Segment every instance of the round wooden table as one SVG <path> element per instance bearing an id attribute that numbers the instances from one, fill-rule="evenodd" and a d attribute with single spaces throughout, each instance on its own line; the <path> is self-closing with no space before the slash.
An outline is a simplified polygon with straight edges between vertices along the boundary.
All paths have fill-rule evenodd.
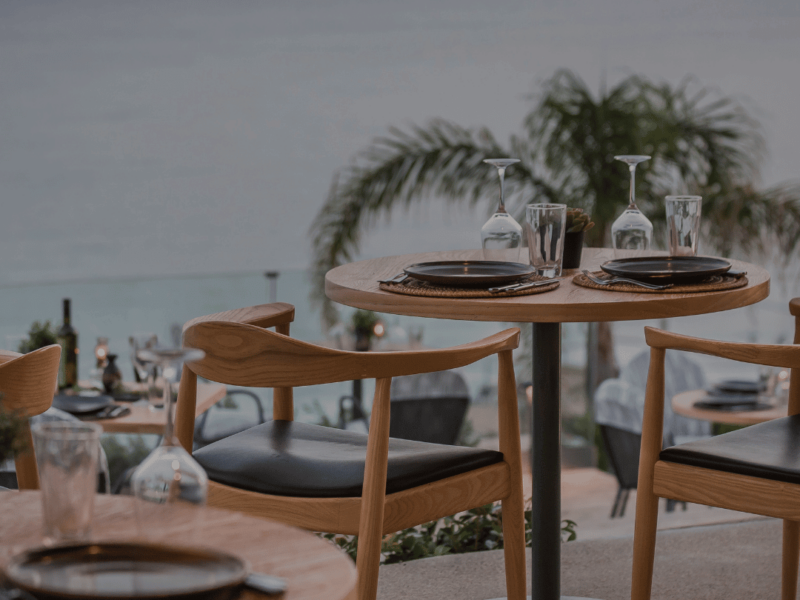
<path id="1" fill-rule="evenodd" d="M 532 470 L 533 488 L 532 506 L 534 516 L 532 550 L 532 600 L 555 600 L 560 597 L 561 504 L 560 499 L 560 388 L 561 322 L 595 322 L 655 319 L 719 312 L 757 303 L 769 295 L 769 273 L 759 266 L 731 260 L 735 268 L 747 271 L 748 286 L 733 290 L 681 294 L 617 292 L 580 287 L 572 283 L 572 276 L 580 270 L 565 271 L 559 289 L 544 293 L 518 297 L 473 299 L 433 298 L 397 294 L 380 290 L 378 280 L 390 278 L 402 272 L 405 267 L 418 262 L 450 260 L 483 260 L 480 249 L 395 256 L 361 261 L 340 266 L 326 273 L 325 292 L 331 300 L 354 307 L 392 314 L 449 319 L 503 322 L 533 322 L 533 351 Z M 584 249 L 580 269 L 598 270 L 601 263 L 613 258 L 613 249 Z"/>
<path id="2" fill-rule="evenodd" d="M 712 422 L 735 425 L 752 425 L 788 416 L 788 405 L 773 403 L 772 407 L 768 409 L 752 411 L 726 411 L 698 408 L 693 405 L 706 397 L 706 390 L 692 390 L 675 395 L 670 402 L 674 413 L 687 417 Z"/>
<path id="3" fill-rule="evenodd" d="M 356 571 L 352 560 L 330 543 L 311 533 L 273 521 L 217 509 L 206 508 L 202 524 L 196 536 L 199 546 L 224 551 L 246 560 L 254 571 L 263 572 L 287 579 L 287 590 L 281 598 L 288 600 L 356 600 Z M 0 513 L 0 566 L 4 566 L 10 556 L 41 544 L 42 534 L 40 493 L 35 491 L 19 492 L 0 492 L 0 503 L 4 509 Z M 93 520 L 93 541 L 134 539 L 136 535 L 133 498 L 122 496 L 97 495 Z M 240 595 L 241 600 L 262 600 L 275 597 L 247 590 Z M 176 525 L 172 543 L 181 544 L 182 535 Z"/>

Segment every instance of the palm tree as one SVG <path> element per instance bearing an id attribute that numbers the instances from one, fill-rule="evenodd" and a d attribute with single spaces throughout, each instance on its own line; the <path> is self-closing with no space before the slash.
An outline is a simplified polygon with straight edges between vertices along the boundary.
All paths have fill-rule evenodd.
<path id="1" fill-rule="evenodd" d="M 523 135 L 512 135 L 507 145 L 501 145 L 487 128 L 469 129 L 439 118 L 406 131 L 391 127 L 388 135 L 377 139 L 355 158 L 351 165 L 335 175 L 328 197 L 311 226 L 315 297 L 323 303 L 327 318 L 333 318 L 332 306 L 323 299 L 324 275 L 328 270 L 356 257 L 361 236 L 380 215 L 388 217 L 393 209 L 434 195 L 452 202 L 486 203 L 488 212 L 495 208 L 496 174 L 480 162 L 485 158 L 511 156 L 522 160 L 507 171 L 508 210 L 519 218 L 530 201 L 557 202 L 586 209 L 596 223 L 589 236 L 589 245 L 606 246 L 611 222 L 625 207 L 629 183 L 628 167 L 612 158 L 620 154 L 649 154 L 653 159 L 639 166 L 637 204 L 656 223 L 663 222 L 663 196 L 673 192 L 703 195 L 704 240 L 725 256 L 735 251 L 776 250 L 789 258 L 800 240 L 800 188 L 784 185 L 760 192 L 755 189 L 766 147 L 758 124 L 736 100 L 715 93 L 689 78 L 674 87 L 666 83 L 656 84 L 640 76 L 630 75 L 608 90 L 604 84 L 597 95 L 572 71 L 558 70 L 531 99 L 534 106 L 523 122 Z M 611 328 L 602 326 L 597 333 L 601 368 L 594 384 L 615 373 Z"/>

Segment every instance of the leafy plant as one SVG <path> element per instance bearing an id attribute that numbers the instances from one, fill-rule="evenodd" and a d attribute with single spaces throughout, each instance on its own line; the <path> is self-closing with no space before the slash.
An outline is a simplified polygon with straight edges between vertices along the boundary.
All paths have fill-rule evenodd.
<path id="1" fill-rule="evenodd" d="M 567 210 L 566 217 L 566 233 L 572 233 L 585 232 L 591 229 L 595 225 L 588 214 L 584 213 L 583 209 L 577 208 L 571 208 Z"/>
<path id="2" fill-rule="evenodd" d="M 358 309 L 353 314 L 351 320 L 352 326 L 354 330 L 363 330 L 368 331 L 370 336 L 372 336 L 374 326 L 380 321 L 376 313 L 368 310 Z"/>
<path id="3" fill-rule="evenodd" d="M 143 435 L 125 435 L 123 444 L 119 435 L 104 435 L 101 439 L 101 444 L 106 454 L 108 463 L 111 488 L 115 489 L 120 480 L 129 469 L 138 465 L 148 456 L 152 449 L 152 445 L 148 443 Z"/>
<path id="4" fill-rule="evenodd" d="M 498 503 L 475 508 L 446 518 L 403 530 L 385 538 L 381 548 L 383 564 L 391 564 L 429 557 L 499 549 L 503 549 L 502 520 L 502 506 Z M 331 541 L 356 561 L 358 537 L 339 534 L 321 533 L 322 537 Z M 570 520 L 563 520 L 561 529 L 563 542 L 573 541 L 577 538 L 576 523 Z M 530 545 L 532 532 L 532 509 L 526 509 L 525 514 L 526 545 Z"/>
<path id="5" fill-rule="evenodd" d="M 22 435 L 24 425 L 28 419 L 19 411 L 11 411 L 4 409 L 0 399 L 0 463 L 12 458 L 28 449 L 25 436 Z"/>
<path id="6" fill-rule="evenodd" d="M 43 322 L 37 321 L 33 322 L 28 333 L 28 339 L 21 340 L 18 347 L 18 352 L 23 354 L 57 343 L 57 334 L 50 321 L 48 320 Z"/>

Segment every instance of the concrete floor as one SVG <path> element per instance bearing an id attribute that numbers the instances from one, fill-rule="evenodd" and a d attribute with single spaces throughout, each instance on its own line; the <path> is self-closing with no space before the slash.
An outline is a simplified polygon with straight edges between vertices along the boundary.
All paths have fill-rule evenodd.
<path id="1" fill-rule="evenodd" d="M 657 542 L 652 600 L 742 600 L 777 599 L 780 595 L 781 523 L 773 519 L 758 519 L 753 521 L 669 530 L 660 533 Z M 485 600 L 505 596 L 503 551 L 492 551 L 425 559 L 381 567 L 378 600 Z M 632 537 L 568 542 L 562 545 L 562 594 L 606 600 L 629 600 L 632 563 Z M 528 554 L 528 573 L 530 573 L 530 554 Z"/>

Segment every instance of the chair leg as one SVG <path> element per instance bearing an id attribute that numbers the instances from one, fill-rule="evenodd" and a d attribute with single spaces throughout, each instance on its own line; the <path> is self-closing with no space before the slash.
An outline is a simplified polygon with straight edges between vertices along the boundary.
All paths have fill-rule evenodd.
<path id="1" fill-rule="evenodd" d="M 658 504 L 659 498 L 644 486 L 639 485 L 637 492 L 634 538 L 631 600 L 650 600 L 654 560 L 658 513 Z"/>
<path id="2" fill-rule="evenodd" d="M 621 506 L 620 507 L 619 513 L 619 517 L 624 517 L 625 510 L 627 503 L 629 497 L 630 491 L 629 489 L 625 489 L 623 493 Z"/>
<path id="3" fill-rule="evenodd" d="M 507 596 L 508 600 L 526 600 L 526 574 L 524 505 L 523 494 L 521 485 L 514 485 L 512 491 L 507 498 L 502 500 L 502 518 Z"/>
<path id="4" fill-rule="evenodd" d="M 356 569 L 358 578 L 357 587 L 359 600 L 375 600 L 377 593 L 382 540 L 389 437 L 389 394 L 391 379 L 377 379 L 372 412 L 372 426 L 369 433 L 359 526 Z"/>
<path id="5" fill-rule="evenodd" d="M 781 600 L 796 600 L 798 577 L 798 566 L 800 562 L 800 523 L 793 521 L 783 520 L 783 529 L 782 573 Z"/>
<path id="6" fill-rule="evenodd" d="M 612 509 L 610 516 L 611 519 L 616 518 L 617 514 L 618 507 L 622 496 L 623 488 L 619 487 L 613 504 Z"/>

